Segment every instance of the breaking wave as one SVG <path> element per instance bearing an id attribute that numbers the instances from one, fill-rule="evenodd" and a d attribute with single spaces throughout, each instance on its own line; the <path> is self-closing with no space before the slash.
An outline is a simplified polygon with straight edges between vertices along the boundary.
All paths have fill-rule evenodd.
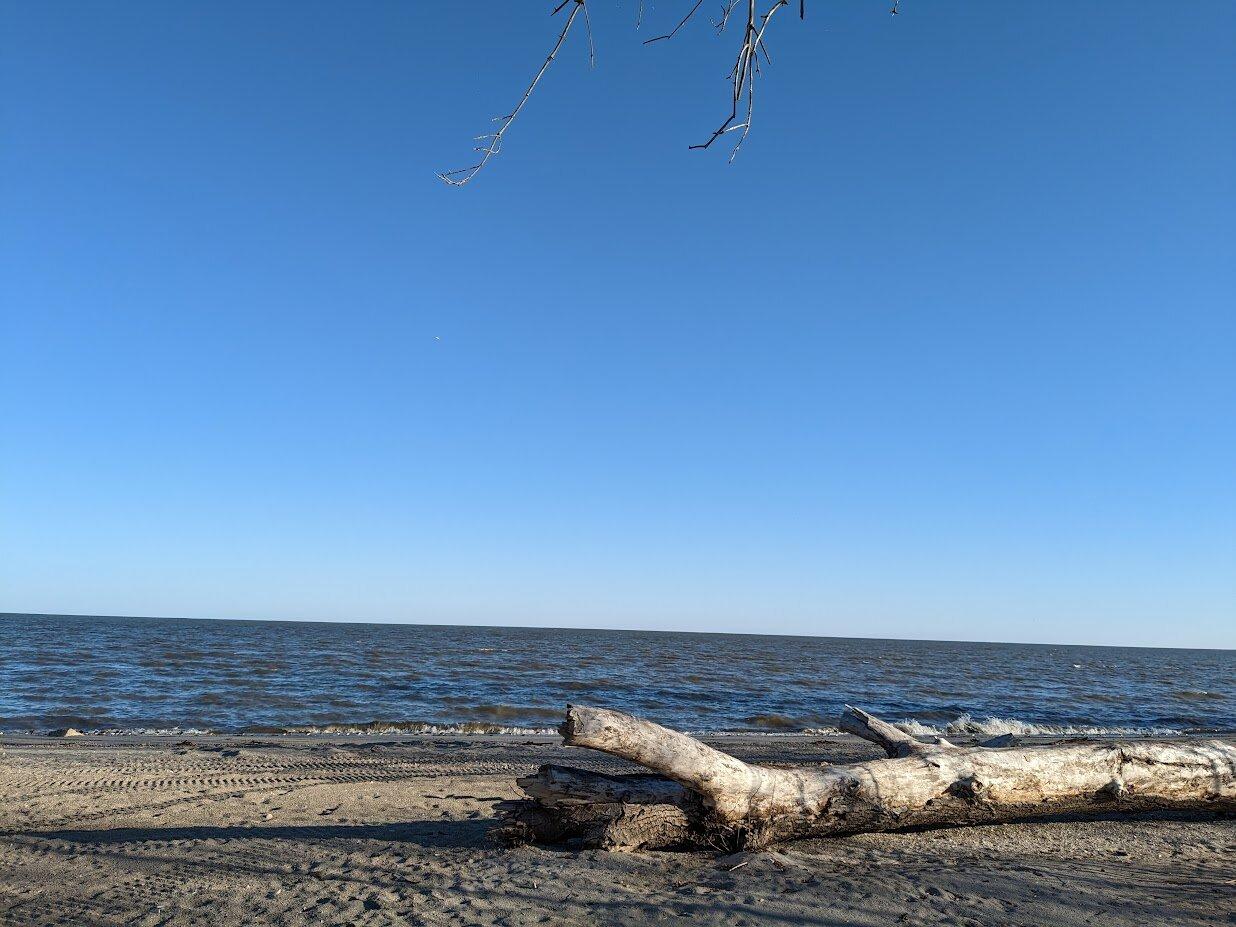
<path id="1" fill-rule="evenodd" d="M 426 736 L 473 735 L 549 736 L 558 734 L 557 727 L 505 725 L 478 721 L 444 722 L 374 720 L 369 722 L 274 725 L 254 725 L 230 731 L 198 727 L 75 728 L 78 733 L 93 736 L 143 736 L 284 735 L 345 737 L 419 735 Z M 1007 734 L 1030 737 L 1065 736 L 1104 736 L 1165 737 L 1186 735 L 1190 730 L 1161 726 L 1103 726 L 1042 724 L 992 716 L 977 718 L 964 712 L 953 720 L 942 724 L 925 723 L 913 718 L 898 721 L 895 726 L 915 737 L 977 736 L 989 737 Z M 840 736 L 844 733 L 836 727 L 792 724 L 789 719 L 773 715 L 745 718 L 750 726 L 744 729 L 694 729 L 685 731 L 693 736 L 714 737 L 751 737 Z M 48 733 L 40 730 L 14 730 L 7 733 L 35 735 Z"/>
<path id="2" fill-rule="evenodd" d="M 359 724 L 335 723 L 311 725 L 294 725 L 283 727 L 248 727 L 241 733 L 349 736 L 386 735 L 549 735 L 558 733 L 554 727 L 530 727 L 496 724 L 483 722 L 437 723 L 418 721 L 397 722 L 374 721 Z"/>
<path id="3" fill-rule="evenodd" d="M 1013 719 L 990 717 L 977 719 L 968 713 L 964 713 L 955 719 L 941 726 L 927 724 L 914 719 L 907 719 L 896 723 L 897 727 L 914 736 L 923 737 L 957 735 L 995 736 L 1006 734 L 1026 736 L 1178 736 L 1186 732 L 1175 728 L 1152 726 L 1114 726 L 1108 727 L 1040 724 Z"/>
<path id="4" fill-rule="evenodd" d="M 77 734 L 91 736 L 211 736 L 221 733 L 212 729 L 195 727 L 140 727 L 126 728 L 110 727 L 102 728 L 85 726 L 69 728 Z M 0 733 L 23 735 L 27 736 L 53 734 L 59 735 L 64 729 L 59 729 L 55 732 L 25 728 L 0 731 Z"/>

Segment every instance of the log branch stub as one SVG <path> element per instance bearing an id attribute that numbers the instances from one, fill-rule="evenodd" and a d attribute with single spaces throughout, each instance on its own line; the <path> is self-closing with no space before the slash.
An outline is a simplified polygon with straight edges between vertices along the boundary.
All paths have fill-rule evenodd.
<path id="1" fill-rule="evenodd" d="M 699 801 L 682 786 L 659 775 L 638 774 L 630 775 L 609 775 L 553 764 L 543 764 L 535 775 L 518 779 L 516 784 L 529 796 L 548 806 L 567 803 L 622 803 L 636 805 L 666 804 L 680 806 L 695 804 Z"/>
<path id="2" fill-rule="evenodd" d="M 566 744 L 592 748 L 634 762 L 677 782 L 698 794 L 718 820 L 734 822 L 778 813 L 786 802 L 797 805 L 799 797 L 812 793 L 803 780 L 813 778 L 811 771 L 770 769 L 745 763 L 689 736 L 621 712 L 569 705 L 566 719 L 560 730 Z"/>
<path id="3" fill-rule="evenodd" d="M 881 720 L 858 708 L 846 705 L 838 726 L 843 731 L 878 745 L 885 750 L 890 758 L 906 757 L 912 754 L 925 752 L 928 746 L 893 725 Z"/>

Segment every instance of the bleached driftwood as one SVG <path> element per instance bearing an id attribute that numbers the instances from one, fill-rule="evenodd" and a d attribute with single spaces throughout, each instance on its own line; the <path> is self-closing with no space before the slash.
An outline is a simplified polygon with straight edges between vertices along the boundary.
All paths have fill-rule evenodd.
<path id="1" fill-rule="evenodd" d="M 1030 746 L 958 746 L 941 739 L 928 744 L 856 708 L 847 708 L 840 727 L 883 748 L 889 757 L 845 765 L 775 768 L 744 763 L 693 738 L 621 712 L 573 706 L 560 730 L 566 744 L 598 750 L 642 765 L 656 775 L 613 776 L 549 764 L 518 783 L 530 800 L 505 804 L 503 834 L 510 841 L 562 842 L 613 849 L 707 846 L 728 849 L 753 848 L 784 840 L 939 825 L 955 825 L 1032 819 L 1063 814 L 1183 810 L 1236 811 L 1236 745 L 1215 741 L 1182 742 L 1081 740 Z"/>

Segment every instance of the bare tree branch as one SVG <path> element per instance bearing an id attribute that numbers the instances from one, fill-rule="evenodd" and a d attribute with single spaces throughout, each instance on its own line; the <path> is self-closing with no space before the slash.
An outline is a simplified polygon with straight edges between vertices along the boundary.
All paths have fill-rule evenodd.
<path id="1" fill-rule="evenodd" d="M 746 0 L 747 14 L 742 43 L 734 66 L 730 73 L 732 84 L 732 107 L 729 115 L 704 143 L 688 146 L 692 149 L 708 149 L 720 136 L 736 131 L 740 132 L 738 140 L 731 152 L 730 162 L 736 157 L 751 128 L 754 112 L 756 80 L 760 73 L 760 55 L 763 48 L 765 59 L 769 58 L 763 38 L 774 14 L 783 7 L 788 6 L 789 0 L 775 0 L 762 16 L 757 15 L 757 0 Z M 730 0 L 718 25 L 719 30 L 724 28 L 739 0 Z M 745 119 L 739 123 L 734 122 L 739 118 L 739 110 L 745 99 Z"/>
<path id="2" fill-rule="evenodd" d="M 703 0 L 698 0 L 687 14 L 683 18 L 669 33 L 648 39 L 643 44 L 648 45 L 658 41 L 667 40 L 673 38 L 677 33 L 695 14 L 703 4 Z"/>
<path id="3" fill-rule="evenodd" d="M 589 11 L 584 0 L 575 0 L 583 11 L 585 22 L 586 32 L 589 48 L 589 63 L 590 69 L 595 69 L 596 65 L 596 52 L 591 20 Z"/>
<path id="4" fill-rule="evenodd" d="M 769 4 L 762 14 L 758 8 L 759 0 L 721 0 L 720 17 L 714 24 L 718 33 L 723 33 L 737 11 L 745 9 L 742 39 L 735 61 L 727 76 L 731 86 L 731 108 L 729 114 L 703 143 L 688 146 L 694 150 L 708 149 L 722 136 L 738 132 L 737 140 L 728 159 L 732 162 L 750 133 L 755 111 L 757 81 L 771 57 L 765 37 L 773 16 L 782 8 L 790 5 L 790 0 L 766 0 Z M 596 50 L 587 0 L 561 0 L 550 15 L 557 15 L 569 6 L 571 10 L 555 43 L 513 111 L 506 116 L 494 119 L 500 125 L 494 133 L 477 137 L 480 160 L 472 166 L 438 174 L 443 181 L 453 186 L 463 186 L 472 180 L 500 151 L 505 134 L 525 106 L 566 40 L 577 17 L 582 11 L 588 40 L 590 66 L 595 68 Z M 693 5 L 669 32 L 643 41 L 644 46 L 671 39 L 691 21 L 702 6 L 705 0 L 694 0 Z M 637 0 L 636 29 L 642 27 L 647 0 Z M 890 14 L 899 15 L 901 0 L 893 0 Z M 800 19 L 805 19 L 806 0 L 798 0 Z"/>
<path id="5" fill-rule="evenodd" d="M 518 104 L 509 115 L 497 119 L 501 124 L 497 131 L 491 134 L 477 137 L 478 142 L 488 140 L 487 144 L 476 149 L 482 156 L 478 163 L 468 167 L 438 174 L 439 178 L 451 186 L 465 186 L 500 152 L 503 137 L 524 107 L 564 43 L 578 14 L 583 10 L 587 19 L 586 0 L 563 0 L 550 15 L 555 15 L 563 10 L 569 3 L 573 6 L 564 26 L 550 52 L 524 93 Z M 590 43 L 591 47 L 591 31 L 589 27 Z"/>

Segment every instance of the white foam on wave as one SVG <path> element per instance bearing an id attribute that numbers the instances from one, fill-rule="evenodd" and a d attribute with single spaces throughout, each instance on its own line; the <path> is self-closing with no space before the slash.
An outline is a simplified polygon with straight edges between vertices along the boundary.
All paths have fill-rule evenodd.
<path id="1" fill-rule="evenodd" d="M 957 735 L 997 736 L 1004 734 L 1023 736 L 1179 736 L 1184 732 L 1174 728 L 1149 726 L 1111 727 L 1037 724 L 1016 719 L 1008 719 L 991 716 L 978 720 L 968 713 L 964 714 L 942 726 L 927 724 L 914 719 L 907 719 L 896 723 L 897 727 L 913 736 L 923 737 Z"/>
<path id="2" fill-rule="evenodd" d="M 443 723 L 417 722 L 405 722 L 385 723 L 376 722 L 361 724 L 298 725 L 265 731 L 271 733 L 311 735 L 354 736 L 411 734 L 416 735 L 516 735 L 533 736 L 552 735 L 557 733 L 556 728 L 547 728 L 501 725 L 479 722 Z"/>
<path id="3" fill-rule="evenodd" d="M 792 731 L 780 730 L 740 729 L 687 729 L 680 732 L 690 736 L 700 738 L 708 737 L 727 738 L 793 738 L 809 736 L 838 736 L 844 733 L 836 728 L 825 727 L 821 728 L 807 728 Z"/>
<path id="4" fill-rule="evenodd" d="M 146 728 L 75 728 L 79 734 L 90 736 L 274 736 L 282 735 L 327 736 L 460 735 L 496 735 L 544 736 L 557 734 L 557 729 L 510 726 L 473 722 L 438 724 L 425 722 L 269 726 L 254 726 L 238 730 L 225 731 L 194 727 Z M 25 729 L 21 730 L 0 730 L 0 734 L 36 736 L 47 734 L 46 730 Z"/>
<path id="5" fill-rule="evenodd" d="M 210 736 L 219 733 L 211 729 L 191 727 L 149 728 L 83 728 L 72 728 L 82 735 L 91 736 Z M 0 733 L 18 735 L 34 736 L 47 734 L 47 730 L 37 729 L 16 729 L 0 731 Z"/>
<path id="6" fill-rule="evenodd" d="M 896 722 L 895 726 L 916 737 L 1017 735 L 1024 736 L 1133 736 L 1137 737 L 1180 736 L 1186 732 L 1179 729 L 1155 726 L 1119 726 L 1049 725 L 991 716 L 977 719 L 968 712 L 944 724 L 934 725 L 911 718 Z M 426 736 L 508 735 L 517 736 L 551 736 L 559 733 L 555 727 L 537 727 L 474 722 L 437 723 L 417 721 L 399 722 L 364 722 L 251 727 L 230 733 L 234 735 L 369 736 L 421 735 Z M 698 737 L 766 737 L 841 736 L 844 732 L 835 727 L 826 726 L 789 730 L 690 730 L 685 732 Z M 205 728 L 189 727 L 163 728 L 79 728 L 80 733 L 92 736 L 210 736 L 225 732 Z M 47 732 L 40 730 L 20 730 L 0 733 L 35 735 Z"/>

